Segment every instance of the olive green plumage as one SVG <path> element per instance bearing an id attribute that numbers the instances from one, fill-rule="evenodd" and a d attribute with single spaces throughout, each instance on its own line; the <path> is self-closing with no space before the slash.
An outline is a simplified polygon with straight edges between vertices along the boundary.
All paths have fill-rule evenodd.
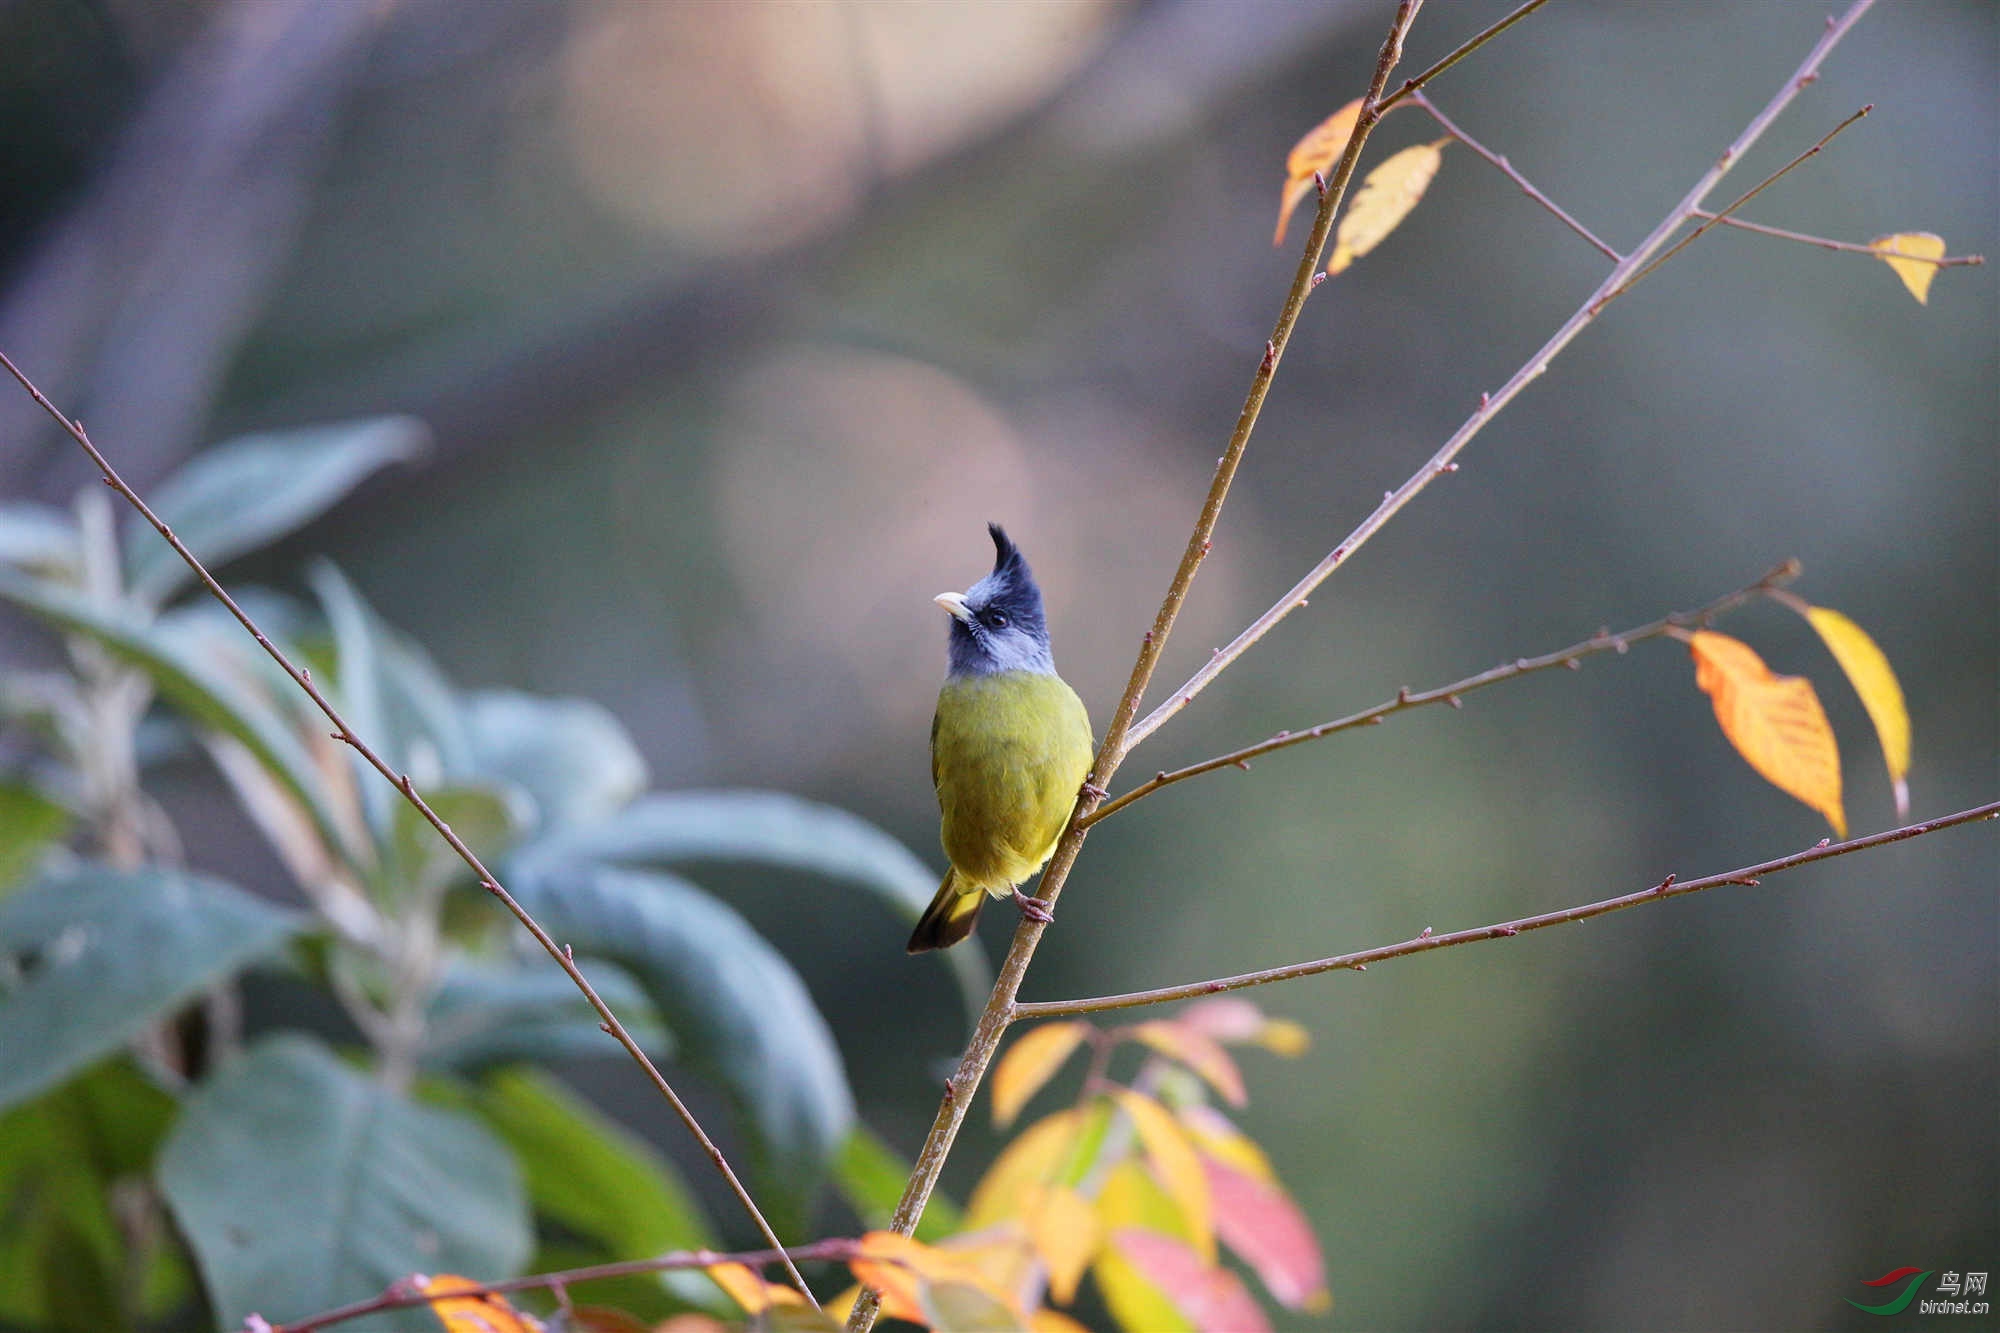
<path id="1" fill-rule="evenodd" d="M 909 942 L 910 953 L 949 946 L 969 935 L 985 896 L 1008 897 L 1046 862 L 1060 837 L 1093 760 L 1093 738 L 1083 702 L 1054 671 L 1037 587 L 1019 550 L 994 526 L 995 571 L 964 594 L 946 594 L 937 599 L 951 614 L 951 673 L 940 692 L 932 729 L 932 774 L 941 813 L 941 841 L 951 868 Z"/>

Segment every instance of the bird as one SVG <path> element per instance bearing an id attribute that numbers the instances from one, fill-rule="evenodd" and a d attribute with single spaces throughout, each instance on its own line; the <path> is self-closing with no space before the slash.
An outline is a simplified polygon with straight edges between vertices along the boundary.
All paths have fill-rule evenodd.
<path id="1" fill-rule="evenodd" d="M 1055 670 L 1040 591 L 1024 555 L 999 524 L 988 524 L 996 555 L 991 571 L 963 593 L 942 593 L 933 600 L 949 614 L 947 677 L 940 691 L 931 731 L 932 776 L 941 815 L 940 843 L 951 866 L 906 946 L 911 954 L 952 946 L 970 934 L 986 897 L 1012 897 L 1026 916 L 1046 923 L 1051 913 L 1018 886 L 1048 862 L 1094 761 L 1093 734 L 1084 703 Z"/>

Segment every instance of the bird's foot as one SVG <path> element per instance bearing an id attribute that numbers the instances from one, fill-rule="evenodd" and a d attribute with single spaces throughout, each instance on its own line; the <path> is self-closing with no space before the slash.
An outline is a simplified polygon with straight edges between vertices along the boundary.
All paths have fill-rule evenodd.
<path id="1" fill-rule="evenodd" d="M 1025 893 L 1017 887 L 1012 892 L 1013 899 L 1025 917 L 1043 924 L 1051 924 L 1053 917 L 1050 908 L 1039 900 Z"/>
<path id="2" fill-rule="evenodd" d="M 1098 801 L 1108 799 L 1110 793 L 1106 788 L 1086 780 L 1081 789 L 1085 794 Z"/>

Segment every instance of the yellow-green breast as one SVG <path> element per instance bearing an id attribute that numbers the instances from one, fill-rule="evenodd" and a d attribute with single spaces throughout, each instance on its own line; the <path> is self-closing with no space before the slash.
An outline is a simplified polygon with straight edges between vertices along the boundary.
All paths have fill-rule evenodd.
<path id="1" fill-rule="evenodd" d="M 1012 671 L 950 678 L 941 689 L 932 734 L 933 775 L 942 816 L 941 835 L 944 851 L 965 886 L 1003 897 L 1038 870 L 1053 851 L 1093 758 L 1093 738 L 1085 708 L 1073 690 L 1055 674 Z"/>

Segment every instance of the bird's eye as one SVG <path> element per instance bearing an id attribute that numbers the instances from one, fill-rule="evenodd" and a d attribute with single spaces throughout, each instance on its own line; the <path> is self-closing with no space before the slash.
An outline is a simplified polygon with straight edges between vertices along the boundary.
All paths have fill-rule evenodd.
<path id="1" fill-rule="evenodd" d="M 1005 614 L 997 611 L 989 611 L 985 617 L 985 621 L 989 628 L 997 630 L 1006 627 L 1009 622 Z"/>

